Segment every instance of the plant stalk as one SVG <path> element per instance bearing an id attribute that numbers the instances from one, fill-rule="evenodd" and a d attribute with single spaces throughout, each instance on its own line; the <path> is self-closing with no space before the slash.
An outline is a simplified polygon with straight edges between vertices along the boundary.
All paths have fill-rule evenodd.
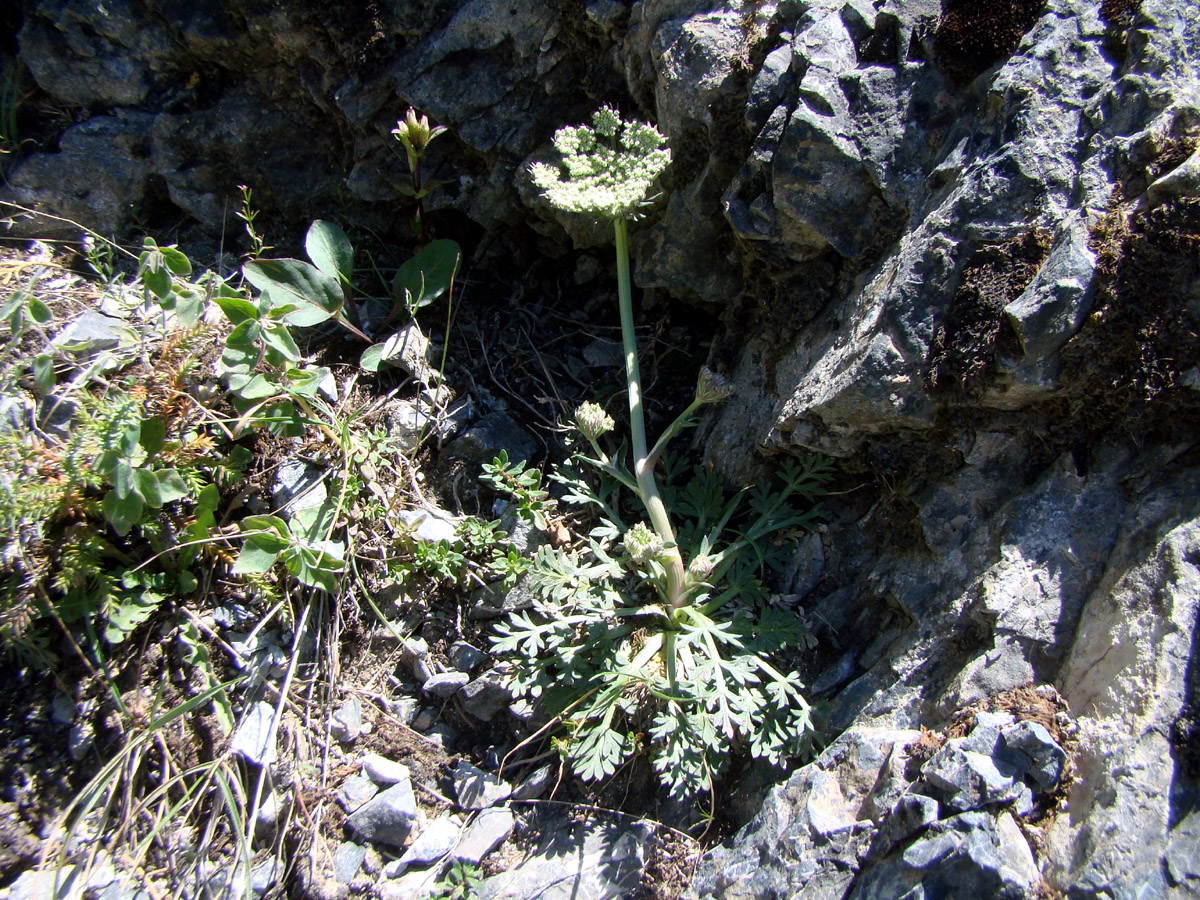
<path id="1" fill-rule="evenodd" d="M 666 599 L 673 610 L 687 602 L 684 593 L 684 565 L 667 512 L 655 480 L 647 443 L 641 393 L 641 383 L 633 315 L 627 223 L 624 218 L 619 217 L 614 220 L 617 258 L 618 292 L 629 401 L 633 461 L 638 493 L 646 508 L 651 524 L 664 546 L 662 561 L 667 576 Z"/>

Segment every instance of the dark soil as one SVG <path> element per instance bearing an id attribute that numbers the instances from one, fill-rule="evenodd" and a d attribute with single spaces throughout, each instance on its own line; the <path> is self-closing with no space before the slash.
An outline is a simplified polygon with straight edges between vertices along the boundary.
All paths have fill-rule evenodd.
<path id="1" fill-rule="evenodd" d="M 1008 242 L 983 247 L 976 251 L 964 269 L 959 288 L 950 305 L 945 321 L 937 326 L 929 350 L 925 380 L 926 390 L 933 395 L 977 397 L 985 390 L 994 374 L 997 357 L 1020 354 L 1019 342 L 1004 318 L 1004 308 L 1021 294 L 1034 278 L 1050 247 L 1050 237 L 1045 231 L 1033 230 Z"/>
<path id="2" fill-rule="evenodd" d="M 942 69 L 958 84 L 965 85 L 994 64 L 1009 57 L 1018 46 L 1023 35 L 1033 26 L 1045 5 L 1044 0 L 942 0 L 942 16 L 934 37 L 935 54 Z"/>

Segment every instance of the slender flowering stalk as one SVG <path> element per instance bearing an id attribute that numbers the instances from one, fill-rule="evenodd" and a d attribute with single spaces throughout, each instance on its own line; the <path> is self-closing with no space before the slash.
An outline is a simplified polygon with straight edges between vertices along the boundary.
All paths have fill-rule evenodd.
<path id="1" fill-rule="evenodd" d="M 431 127 L 427 115 L 418 116 L 415 109 L 409 107 L 405 119 L 397 121 L 397 127 L 390 132 L 404 145 L 410 172 L 410 184 L 405 192 L 416 200 L 417 207 L 414 225 L 419 242 L 423 247 L 428 241 L 425 226 L 425 220 L 423 200 L 430 190 L 422 185 L 421 162 L 429 143 L 435 138 L 447 130 L 445 126 Z"/>
<path id="2" fill-rule="evenodd" d="M 666 571 L 665 599 L 673 610 L 686 602 L 684 565 L 667 511 L 653 474 L 657 455 L 650 453 L 646 436 L 632 303 L 627 221 L 647 204 L 646 194 L 670 161 L 665 139 L 654 127 L 637 121 L 624 121 L 612 107 L 603 107 L 593 115 L 592 125 L 568 127 L 558 130 L 553 142 L 563 161 L 560 167 L 538 162 L 531 167 L 532 181 L 543 190 L 550 203 L 561 209 L 613 221 L 616 243 L 618 294 L 629 401 L 633 467 L 637 492 L 647 511 L 651 524 L 663 547 L 657 555 Z"/>

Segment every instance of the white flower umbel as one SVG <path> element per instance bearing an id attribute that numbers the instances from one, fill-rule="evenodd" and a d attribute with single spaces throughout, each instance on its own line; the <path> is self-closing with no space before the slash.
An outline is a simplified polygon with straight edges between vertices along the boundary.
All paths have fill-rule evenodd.
<path id="1" fill-rule="evenodd" d="M 664 136 L 654 127 L 638 121 L 624 121 L 612 107 L 603 107 L 593 115 L 593 126 L 566 126 L 555 133 L 554 146 L 562 158 L 561 167 L 544 163 L 534 163 L 530 170 L 534 184 L 543 190 L 550 203 L 559 209 L 592 215 L 600 219 L 627 218 L 643 205 L 650 187 L 670 162 L 671 157 Z"/>

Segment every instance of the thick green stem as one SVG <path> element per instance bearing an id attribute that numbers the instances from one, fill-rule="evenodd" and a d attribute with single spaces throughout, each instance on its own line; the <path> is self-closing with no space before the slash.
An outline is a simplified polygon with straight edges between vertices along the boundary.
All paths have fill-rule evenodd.
<path id="1" fill-rule="evenodd" d="M 641 386 L 634 324 L 630 275 L 627 223 L 624 218 L 615 218 L 614 223 L 616 238 L 619 305 L 622 331 L 629 399 L 633 461 L 639 496 L 646 508 L 652 526 L 665 547 L 662 560 L 667 574 L 666 598 L 672 609 L 677 608 L 685 602 L 684 587 L 684 567 L 671 524 L 653 474 L 653 462 L 649 457 L 641 395 Z"/>

